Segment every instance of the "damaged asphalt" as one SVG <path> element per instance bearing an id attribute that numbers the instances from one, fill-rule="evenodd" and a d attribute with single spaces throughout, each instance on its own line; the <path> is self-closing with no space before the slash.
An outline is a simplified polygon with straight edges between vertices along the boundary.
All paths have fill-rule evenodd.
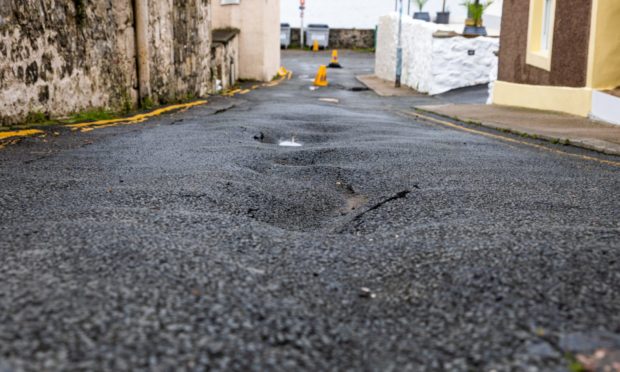
<path id="1" fill-rule="evenodd" d="M 341 53 L 342 70 L 328 70 L 332 87 L 310 91 L 310 82 L 319 64 L 328 62 L 328 56 L 286 52 L 282 63 L 296 74 L 290 81 L 234 98 L 209 98 L 209 104 L 135 125 L 68 133 L 52 138 L 29 138 L 0 150 L 0 371 L 69 370 L 358 370 L 362 371 L 475 370 L 566 370 L 575 356 L 620 348 L 620 172 L 619 168 L 433 125 L 397 113 L 416 104 L 481 98 L 480 90 L 449 97 L 382 98 L 360 88 L 353 75 L 372 71 L 372 54 Z M 279 147 L 277 142 L 294 137 L 303 147 Z M 338 103 L 322 102 L 318 98 L 336 98 Z"/>

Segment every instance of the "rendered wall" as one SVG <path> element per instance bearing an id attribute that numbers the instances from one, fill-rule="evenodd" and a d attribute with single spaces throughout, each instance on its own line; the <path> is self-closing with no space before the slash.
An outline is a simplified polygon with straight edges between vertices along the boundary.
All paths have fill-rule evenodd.
<path id="1" fill-rule="evenodd" d="M 586 87 L 590 26 L 590 18 L 591 0 L 557 0 L 554 28 L 554 37 L 552 51 L 551 70 L 548 71 L 526 64 L 529 11 L 529 1 L 523 0 L 505 0 L 503 6 L 503 19 L 501 33 L 501 47 L 499 57 L 499 80 L 514 83 L 551 86 Z"/>
<path id="2" fill-rule="evenodd" d="M 57 117 L 92 108 L 119 109 L 137 104 L 137 79 L 136 74 L 134 18 L 131 0 L 72 1 L 42 0 L 0 0 L 0 125 L 23 122 L 31 113 L 41 113 L 50 117 Z M 185 97 L 205 94 L 211 87 L 209 66 L 210 60 L 209 3 L 205 0 L 163 0 L 150 2 L 149 22 L 151 82 L 155 100 L 166 102 Z"/>
<path id="3" fill-rule="evenodd" d="M 403 60 L 402 83 L 420 92 L 435 95 L 457 88 L 489 83 L 491 74 L 497 62 L 497 57 L 493 54 L 499 47 L 499 40 L 495 38 L 480 37 L 476 38 L 465 38 L 460 36 L 450 37 L 436 37 L 435 32 L 441 30 L 448 30 L 452 27 L 423 22 L 407 18 L 403 23 L 402 35 L 403 47 Z M 375 74 L 380 78 L 391 81 L 395 81 L 396 65 L 396 53 L 398 16 L 394 13 L 380 18 L 375 65 Z"/>
<path id="4" fill-rule="evenodd" d="M 241 0 L 239 4 L 223 5 L 217 0 L 213 4 L 213 27 L 222 29 L 229 28 L 235 28 L 240 30 L 239 39 L 239 78 L 263 81 L 270 81 L 280 68 L 280 0 Z"/>
<path id="5" fill-rule="evenodd" d="M 212 49 L 212 64 L 211 68 L 216 79 L 214 88 L 216 92 L 232 88 L 238 79 L 239 73 L 239 58 L 238 54 L 239 46 L 238 44 L 239 40 L 236 35 L 234 38 L 225 43 L 214 43 Z"/>
<path id="6" fill-rule="evenodd" d="M 620 25 L 617 24 L 620 20 L 620 1 L 616 0 L 596 0 L 594 19 L 594 33 L 590 48 L 592 48 L 591 71 L 592 76 L 591 81 L 592 87 L 598 89 L 609 89 L 620 87 Z"/>

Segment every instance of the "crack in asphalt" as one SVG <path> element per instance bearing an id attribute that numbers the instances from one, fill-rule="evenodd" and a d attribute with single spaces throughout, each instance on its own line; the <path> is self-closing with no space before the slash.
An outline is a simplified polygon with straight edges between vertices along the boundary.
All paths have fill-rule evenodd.
<path id="1" fill-rule="evenodd" d="M 362 223 L 361 219 L 368 213 L 378 209 L 387 204 L 393 201 L 405 198 L 411 193 L 411 190 L 406 189 L 399 192 L 389 197 L 383 199 L 361 212 L 357 214 L 352 218 L 343 224 L 332 230 L 334 232 L 341 234 L 352 224 L 355 224 L 355 227 L 357 227 Z M 418 185 L 414 185 L 414 188 L 419 189 Z"/>

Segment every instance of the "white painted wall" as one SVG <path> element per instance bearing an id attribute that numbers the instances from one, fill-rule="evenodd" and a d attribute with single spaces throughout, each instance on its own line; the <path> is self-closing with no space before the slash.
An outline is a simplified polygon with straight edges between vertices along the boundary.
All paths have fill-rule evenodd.
<path id="1" fill-rule="evenodd" d="M 433 95 L 443 93 L 457 88 L 489 83 L 491 81 L 492 71 L 496 69 L 497 59 L 493 52 L 499 49 L 499 39 L 486 37 L 466 38 L 460 36 L 447 38 L 439 38 L 432 36 L 436 31 L 455 29 L 453 25 L 439 25 L 410 19 L 403 21 L 403 60 L 402 83 L 420 92 Z M 395 81 L 397 31 L 398 17 L 396 12 L 380 18 L 377 48 L 375 63 L 375 74 L 380 78 L 391 81 Z M 467 53 L 471 50 L 475 51 L 474 56 Z"/>
<path id="2" fill-rule="evenodd" d="M 221 0 L 214 0 L 212 4 L 212 25 L 213 29 L 233 27 L 240 30 L 239 39 L 239 78 L 263 81 L 270 81 L 277 72 L 280 66 L 280 0 L 242 0 L 238 3 L 230 2 L 223 6 Z"/>
<path id="3" fill-rule="evenodd" d="M 305 23 L 324 23 L 333 28 L 347 28 L 374 29 L 378 22 L 380 16 L 385 15 L 395 10 L 395 0 L 306 0 Z M 281 0 L 281 22 L 289 23 L 294 27 L 300 27 L 299 0 Z M 489 28 L 499 30 L 502 6 L 503 0 L 497 0 L 488 10 L 488 14 L 484 19 Z M 451 22 L 462 24 L 466 16 L 466 10 L 461 4 L 463 0 L 447 0 L 448 7 L 451 13 Z M 433 18 L 436 12 L 441 10 L 443 0 L 430 0 L 424 10 L 431 13 Z M 416 8 L 411 0 L 411 13 Z M 405 12 L 407 12 L 407 0 L 404 0 Z"/>
<path id="4" fill-rule="evenodd" d="M 620 98 L 603 92 L 595 91 L 594 90 L 592 100 L 592 111 L 590 116 L 594 119 L 605 121 L 612 124 L 620 125 Z"/>

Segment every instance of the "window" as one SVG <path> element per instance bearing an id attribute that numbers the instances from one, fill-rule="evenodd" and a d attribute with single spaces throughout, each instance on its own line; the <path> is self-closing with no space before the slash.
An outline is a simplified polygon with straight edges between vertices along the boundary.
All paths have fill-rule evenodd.
<path id="1" fill-rule="evenodd" d="M 545 0 L 544 9 L 543 20 L 541 46 L 541 51 L 549 51 L 550 47 L 550 36 L 551 26 L 552 6 L 553 0 Z"/>
<path id="2" fill-rule="evenodd" d="M 551 67 L 552 49 L 554 29 L 554 24 L 555 6 L 556 0 L 530 0 L 528 35 L 527 54 L 526 62 L 531 65 L 549 71 Z"/>

